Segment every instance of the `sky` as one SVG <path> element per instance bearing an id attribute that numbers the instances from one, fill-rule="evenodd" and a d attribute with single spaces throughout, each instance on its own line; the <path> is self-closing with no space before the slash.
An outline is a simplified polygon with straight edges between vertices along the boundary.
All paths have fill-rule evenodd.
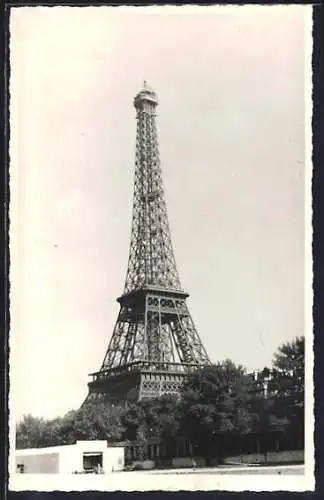
<path id="1" fill-rule="evenodd" d="M 307 6 L 249 7 L 185 8 L 40 7 L 12 9 L 10 25 L 11 96 L 10 187 L 11 316 L 10 337 L 11 408 L 17 418 L 27 413 L 52 419 L 80 406 L 87 393 L 88 374 L 100 368 L 119 311 L 116 299 L 123 291 L 129 248 L 135 154 L 135 111 L 132 100 L 145 81 L 159 94 L 158 127 L 163 177 L 175 256 L 182 286 L 190 295 L 188 303 L 194 322 L 211 360 L 215 362 L 229 358 L 251 370 L 270 366 L 278 346 L 304 333 L 305 187 L 305 72 L 310 61 L 304 58 Z"/>

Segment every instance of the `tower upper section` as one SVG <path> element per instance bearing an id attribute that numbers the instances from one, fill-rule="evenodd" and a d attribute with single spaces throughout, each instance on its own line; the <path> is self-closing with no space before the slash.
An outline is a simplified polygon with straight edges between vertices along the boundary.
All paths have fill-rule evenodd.
<path id="1" fill-rule="evenodd" d="M 148 87 L 146 81 L 144 81 L 143 89 L 135 96 L 134 101 L 134 105 L 137 111 L 143 111 L 148 113 L 155 114 L 155 109 L 158 104 L 158 100 L 157 95 L 154 90 Z"/>
<path id="2" fill-rule="evenodd" d="M 135 169 L 133 211 L 131 242 L 125 289 L 125 294 L 144 287 L 156 287 L 168 290 L 182 290 L 176 266 L 172 245 L 164 193 L 159 151 L 155 111 L 158 104 L 157 94 L 144 83 L 144 88 L 135 96 L 134 105 L 137 111 L 136 117 L 137 123 Z"/>

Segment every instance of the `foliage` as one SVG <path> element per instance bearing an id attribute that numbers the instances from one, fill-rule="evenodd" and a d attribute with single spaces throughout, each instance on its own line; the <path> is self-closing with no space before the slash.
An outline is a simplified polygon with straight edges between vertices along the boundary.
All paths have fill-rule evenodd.
<path id="1" fill-rule="evenodd" d="M 16 429 L 16 446 L 18 449 L 29 448 L 34 448 L 39 446 L 39 444 L 43 442 L 46 430 L 47 423 L 44 419 L 35 417 L 29 414 L 23 417 L 22 421 L 17 424 Z"/>
<path id="2" fill-rule="evenodd" d="M 259 387 L 262 387 L 264 381 L 267 380 L 269 398 L 259 397 L 253 398 L 252 405 L 257 416 L 255 428 L 256 432 L 292 432 L 300 436 L 303 434 L 304 420 L 304 337 L 297 337 L 293 342 L 281 344 L 274 356 L 273 366 L 272 370 L 265 368 L 260 374 Z"/>
<path id="3" fill-rule="evenodd" d="M 191 376 L 183 396 L 180 410 L 181 418 L 181 432 L 193 441 L 198 441 L 209 439 L 211 435 L 226 433 L 247 433 L 251 428 L 254 417 L 250 410 L 249 384 L 244 368 L 236 365 L 229 360 L 225 360 L 224 362 L 202 369 Z"/>
<path id="4" fill-rule="evenodd" d="M 120 440 L 123 434 L 124 430 L 121 420 L 123 412 L 122 408 L 118 407 L 113 407 L 109 405 L 104 401 L 96 401 L 85 404 L 77 411 L 73 420 L 73 433 L 74 440 L 78 439 L 79 440 L 85 439 L 94 440 L 101 440 L 116 441 Z"/>
<path id="5" fill-rule="evenodd" d="M 64 417 L 47 420 L 27 415 L 16 426 L 16 448 L 27 448 L 71 444 L 78 440 L 94 440 L 101 439 L 111 441 L 129 440 L 144 444 L 152 437 L 169 444 L 171 449 L 179 437 L 184 437 L 194 444 L 199 443 L 206 452 L 207 457 L 210 450 L 215 451 L 215 438 L 219 444 L 231 436 L 235 440 L 236 436 L 250 433 L 288 432 L 297 434 L 299 440 L 303 440 L 304 418 L 304 337 L 297 337 L 293 342 L 283 344 L 274 355 L 273 369 L 265 368 L 260 375 L 260 380 L 255 381 L 254 376 L 247 374 L 245 369 L 229 360 L 198 370 L 190 376 L 180 399 L 168 396 L 131 403 L 126 407 L 112 407 L 102 400 L 85 403 L 79 410 L 68 412 Z M 267 379 L 269 398 L 263 396 L 263 383 Z"/>
<path id="6" fill-rule="evenodd" d="M 25 416 L 21 422 L 16 426 L 16 444 L 17 448 L 41 447 L 65 444 L 71 444 L 78 440 L 101 440 L 116 441 L 121 439 L 124 429 L 121 423 L 122 409 L 110 407 L 103 402 L 93 402 L 82 406 L 79 410 L 70 412 L 63 417 L 47 420 L 35 418 L 30 415 Z"/>
<path id="7" fill-rule="evenodd" d="M 178 413 L 177 400 L 169 396 L 163 396 L 160 398 L 144 400 L 130 405 L 123 416 L 122 421 L 125 428 L 125 432 L 124 437 L 130 440 L 141 439 L 145 440 L 152 437 L 163 439 L 169 439 L 176 435 L 178 427 Z"/>
<path id="8" fill-rule="evenodd" d="M 278 351 L 275 353 L 273 363 L 274 368 L 279 372 L 282 384 L 286 383 L 287 388 L 291 388 L 302 393 L 304 390 L 304 384 L 305 368 L 304 364 L 305 352 L 305 341 L 304 336 L 301 337 L 297 337 L 294 341 L 285 343 L 279 347 Z"/>
<path id="9" fill-rule="evenodd" d="M 124 438 L 131 441 L 135 440 L 142 434 L 143 430 L 142 426 L 145 421 L 145 414 L 143 409 L 140 404 L 135 403 L 131 403 L 127 408 L 126 412 L 122 416 L 121 422 L 125 429 Z"/>

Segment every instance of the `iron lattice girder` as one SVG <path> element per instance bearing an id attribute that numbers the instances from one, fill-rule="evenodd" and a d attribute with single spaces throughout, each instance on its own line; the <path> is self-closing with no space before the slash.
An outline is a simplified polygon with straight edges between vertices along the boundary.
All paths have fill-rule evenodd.
<path id="1" fill-rule="evenodd" d="M 129 394 L 129 384 L 133 383 L 137 388 L 135 392 L 139 398 L 146 394 L 156 395 L 174 390 L 179 390 L 190 370 L 210 363 L 209 359 L 196 330 L 186 303 L 188 295 L 182 289 L 176 266 L 172 245 L 162 179 L 155 117 L 158 101 L 155 93 L 146 87 L 135 98 L 134 103 L 137 113 L 137 131 L 132 225 L 129 258 L 123 295 L 117 299 L 120 305 L 120 309 L 114 330 L 104 359 L 100 371 L 93 375 L 93 381 L 89 383 L 90 391 L 116 393 L 117 387 Z M 138 373 L 139 379 L 132 378 Z"/>
<path id="2" fill-rule="evenodd" d="M 120 309 L 113 335 L 101 368 L 103 370 L 126 364 L 133 361 L 140 360 L 163 362 L 173 362 L 177 360 L 184 363 L 209 364 L 209 359 L 198 335 L 190 315 L 186 302 L 187 294 L 181 291 L 177 291 L 147 288 L 143 288 L 125 295 L 119 298 Z"/>
<path id="3" fill-rule="evenodd" d="M 100 371 L 96 373 L 92 373 L 93 380 L 89 384 L 90 393 L 88 398 L 94 399 L 100 397 L 112 402 L 118 404 L 125 400 L 132 401 L 156 397 L 162 395 L 178 395 L 188 378 L 189 374 L 199 369 L 199 366 L 194 364 L 172 363 L 157 363 L 153 364 L 146 361 L 139 361 L 113 369 Z"/>
<path id="4" fill-rule="evenodd" d="M 137 129 L 136 152 L 132 226 L 130 252 L 124 292 L 126 293 L 146 285 L 155 285 L 170 289 L 182 289 L 176 267 L 171 239 L 164 193 L 161 168 L 160 163 L 155 113 L 157 102 L 156 94 L 145 89 L 135 99 L 135 106 L 137 110 Z"/>

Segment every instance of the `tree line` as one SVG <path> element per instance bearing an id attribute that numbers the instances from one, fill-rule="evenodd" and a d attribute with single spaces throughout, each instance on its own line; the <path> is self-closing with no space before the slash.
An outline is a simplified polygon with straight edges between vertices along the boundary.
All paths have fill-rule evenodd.
<path id="1" fill-rule="evenodd" d="M 132 403 L 126 407 L 110 406 L 104 400 L 88 402 L 79 409 L 68 412 L 65 416 L 49 420 L 26 414 L 16 427 L 16 449 L 72 444 L 77 440 L 106 440 L 110 442 L 135 441 L 144 443 L 152 438 L 160 440 L 171 445 L 179 438 L 185 438 L 207 455 L 215 440 L 243 437 L 252 434 L 264 435 L 271 432 L 289 434 L 302 439 L 304 426 L 304 337 L 298 337 L 293 341 L 282 345 L 274 355 L 273 366 L 257 374 L 249 374 L 244 367 L 227 360 L 198 370 L 189 377 L 180 398 L 165 396 L 160 398 Z"/>

